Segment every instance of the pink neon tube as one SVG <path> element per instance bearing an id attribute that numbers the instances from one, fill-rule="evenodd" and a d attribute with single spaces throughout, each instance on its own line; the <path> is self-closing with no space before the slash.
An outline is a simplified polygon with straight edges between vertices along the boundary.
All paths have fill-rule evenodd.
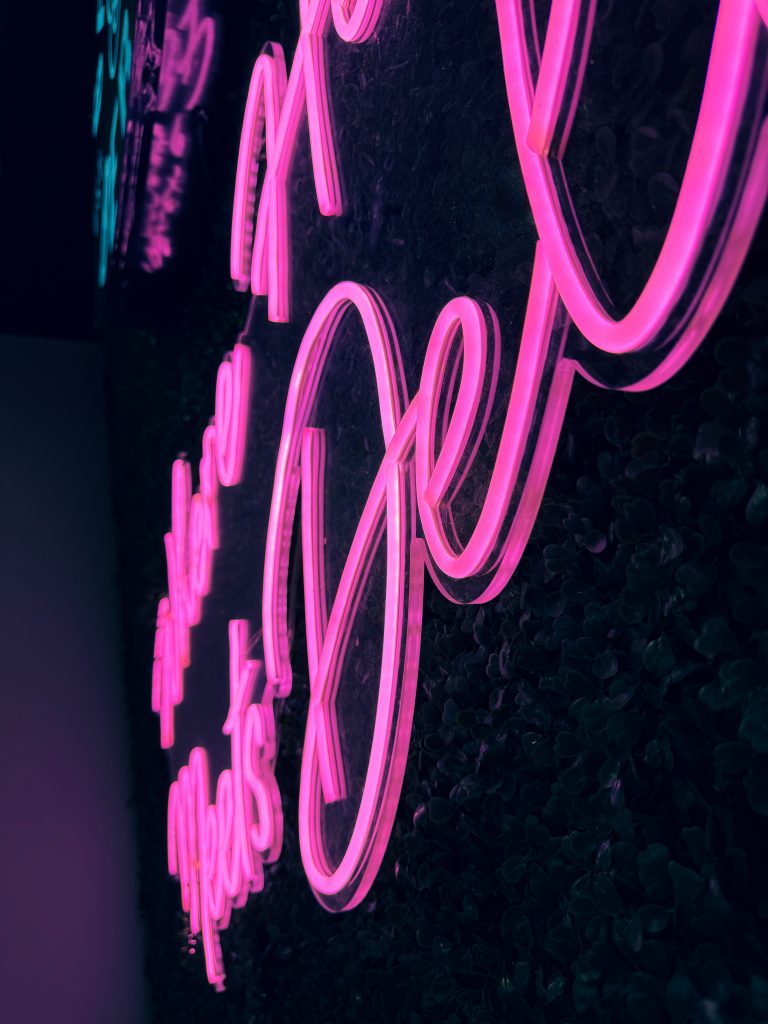
<path id="1" fill-rule="evenodd" d="M 358 0 L 354 5 L 342 0 L 299 0 L 301 31 L 288 77 L 282 48 L 275 43 L 256 60 L 249 89 L 239 151 L 233 208 L 230 259 L 230 273 L 236 288 L 268 297 L 268 319 L 279 323 L 290 320 L 290 277 L 288 180 L 292 170 L 302 117 L 306 114 L 315 189 L 320 212 L 326 216 L 338 216 L 344 209 L 332 129 L 325 40 L 332 21 L 341 39 L 353 44 L 367 41 L 379 21 L 383 0 Z M 256 200 L 260 163 L 265 164 L 258 204 Z"/>
<path id="2" fill-rule="evenodd" d="M 534 219 L 558 292 L 580 332 L 597 348 L 614 354 L 628 353 L 669 340 L 672 318 L 689 285 L 695 262 L 704 248 L 706 231 L 719 201 L 732 162 L 737 132 L 743 120 L 749 85 L 754 75 L 760 22 L 752 0 L 721 0 L 701 107 L 688 162 L 670 227 L 654 270 L 632 309 L 620 320 L 612 320 L 589 287 L 567 227 L 546 153 L 551 142 L 552 112 L 561 104 L 566 80 L 565 64 L 583 70 L 583 54 L 574 54 L 573 16 L 561 17 L 563 4 L 553 4 L 538 84 L 534 87 L 525 35 L 523 0 L 496 0 L 509 104 L 520 163 Z M 680 341 L 690 352 L 699 344 L 725 299 L 732 277 L 732 267 L 717 258 L 709 270 L 711 300 L 706 312 L 689 311 L 688 334 Z M 759 192 L 762 205 L 768 186 L 765 158 L 755 159 L 743 196 L 752 197 Z M 736 250 L 743 259 L 756 222 L 756 210 L 753 202 L 749 235 Z M 545 127 L 531 129 L 538 91 L 545 90 L 536 122 Z M 574 0 L 573 7 L 583 10 L 594 6 L 594 0 Z M 541 148 L 532 150 L 531 141 Z"/>
<path id="3" fill-rule="evenodd" d="M 303 759 L 300 804 L 300 838 L 305 869 L 318 897 L 335 910 L 353 906 L 363 896 L 380 865 L 395 808 L 406 757 L 417 666 L 420 625 L 421 559 L 411 555 L 414 542 L 406 512 L 414 487 L 404 460 L 414 441 L 415 407 L 401 420 L 405 391 L 402 367 L 390 319 L 379 299 L 369 290 L 347 282 L 332 288 L 310 322 L 294 368 L 281 438 L 266 549 L 263 610 L 265 660 L 268 680 L 277 694 L 289 691 L 291 678 L 286 638 L 286 591 L 290 536 L 300 479 L 302 483 L 302 519 L 311 699 Z M 325 441 L 322 431 L 310 428 L 322 371 L 341 317 L 352 307 L 359 314 L 371 346 L 384 439 L 388 452 L 363 513 L 329 614 L 326 602 L 322 547 L 323 470 Z M 383 526 L 386 531 L 387 571 L 382 658 L 373 742 L 360 806 L 345 856 L 337 867 L 328 863 L 322 836 L 322 805 L 345 796 L 343 761 L 335 718 L 335 698 L 341 679 L 346 643 L 373 554 L 380 541 Z"/>

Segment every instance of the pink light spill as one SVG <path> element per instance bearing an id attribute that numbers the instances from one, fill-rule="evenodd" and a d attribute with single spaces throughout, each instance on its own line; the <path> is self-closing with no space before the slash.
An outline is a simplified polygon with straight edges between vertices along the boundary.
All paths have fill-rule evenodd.
<path id="1" fill-rule="evenodd" d="M 353 5 L 345 0 L 299 0 L 301 31 L 288 78 L 282 46 L 270 44 L 271 53 L 263 53 L 256 59 L 249 89 L 239 151 L 234 198 L 229 272 L 237 289 L 268 296 L 268 318 L 274 322 L 287 322 L 290 318 L 290 267 L 287 182 L 292 169 L 302 117 L 306 112 L 316 196 L 321 214 L 336 217 L 342 212 L 342 196 L 333 137 L 324 43 L 332 20 L 339 37 L 350 44 L 367 41 L 379 21 L 383 0 L 359 0 Z M 255 198 L 261 161 L 266 163 L 258 206 Z"/>
<path id="2" fill-rule="evenodd" d="M 166 555 L 169 594 L 158 605 L 153 671 L 152 707 L 160 716 L 161 746 L 168 749 L 174 745 L 174 709 L 184 698 L 183 676 L 190 662 L 190 631 L 201 619 L 203 602 L 212 585 L 213 554 L 220 544 L 218 520 L 218 486 L 235 486 L 242 478 L 250 399 L 252 353 L 246 345 L 237 344 L 218 370 L 214 421 L 204 432 L 198 475 L 200 489 L 193 495 L 190 464 L 183 458 L 176 459 L 172 467 L 171 530 L 164 538 Z"/>
<path id="3" fill-rule="evenodd" d="M 220 773 L 215 788 L 215 802 L 210 804 L 208 753 L 201 747 L 195 747 L 170 788 L 168 806 L 168 868 L 180 880 L 182 908 L 189 914 L 191 932 L 202 937 L 208 981 L 222 991 L 225 977 L 219 937 L 220 930 L 228 926 L 232 909 L 243 906 L 249 893 L 264 889 L 264 864 L 278 859 L 282 845 L 283 827 L 282 808 L 274 773 L 276 750 L 274 706 L 271 693 L 267 688 L 259 701 L 252 703 L 257 682 L 263 674 L 262 662 L 247 658 L 248 624 L 244 619 L 229 622 L 230 664 L 230 705 L 222 731 L 230 737 L 231 768 Z"/>
<path id="4" fill-rule="evenodd" d="M 466 460 L 467 442 L 474 427 L 476 437 L 482 437 L 490 410 L 489 401 L 496 386 L 488 390 L 487 407 L 475 426 L 484 393 L 487 357 L 487 324 L 478 305 L 465 297 L 452 300 L 439 315 L 429 343 L 421 380 L 416 441 L 416 474 L 420 521 L 433 567 L 432 576 L 445 595 L 463 604 L 466 600 L 452 585 L 452 581 L 478 580 L 481 589 L 472 598 L 473 604 L 486 601 L 497 595 L 510 579 L 522 555 L 537 514 L 562 425 L 575 367 L 572 362 L 561 358 L 568 326 L 556 325 L 558 298 L 541 248 L 537 247 L 517 364 L 500 443 L 489 487 L 472 535 L 461 551 L 457 551 L 446 531 L 441 514 L 450 513 L 451 495 L 456 492 L 458 467 L 464 465 L 462 480 L 471 469 L 474 453 Z M 463 338 L 463 370 L 455 407 L 445 433 L 439 458 L 435 461 L 436 420 L 440 386 L 451 345 L 459 330 Z M 545 402 L 534 453 L 524 481 L 521 477 L 523 458 L 530 442 L 536 408 L 541 404 L 545 374 L 555 361 L 556 366 Z M 492 309 L 488 318 L 495 335 L 493 381 L 498 372 L 498 322 Z M 513 492 L 519 484 L 523 485 L 515 515 L 504 532 Z"/>

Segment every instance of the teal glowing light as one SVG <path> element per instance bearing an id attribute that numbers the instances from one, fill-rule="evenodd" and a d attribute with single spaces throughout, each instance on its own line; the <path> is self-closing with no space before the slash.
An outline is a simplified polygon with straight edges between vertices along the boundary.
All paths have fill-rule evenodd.
<path id="1" fill-rule="evenodd" d="M 92 136 L 97 137 L 103 98 L 104 58 L 104 53 L 99 53 L 97 62 L 95 82 L 93 96 L 92 131 Z"/>
<path id="2" fill-rule="evenodd" d="M 102 288 L 106 284 L 109 262 L 115 241 L 118 207 L 116 191 L 118 186 L 120 155 L 127 125 L 128 101 L 132 61 L 131 18 L 128 10 L 123 8 L 123 0 L 96 0 L 96 34 L 100 38 L 101 48 L 97 61 L 92 110 L 92 135 L 97 141 L 93 226 L 97 241 L 97 285 Z"/>

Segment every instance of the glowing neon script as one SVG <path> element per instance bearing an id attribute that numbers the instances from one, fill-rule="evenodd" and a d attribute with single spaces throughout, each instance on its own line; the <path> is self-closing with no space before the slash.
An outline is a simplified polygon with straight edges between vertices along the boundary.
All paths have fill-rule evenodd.
<path id="1" fill-rule="evenodd" d="M 257 681 L 263 670 L 260 662 L 247 659 L 248 623 L 242 619 L 229 622 L 230 664 L 230 707 L 222 732 L 230 737 L 231 767 L 218 775 L 214 804 L 209 804 L 209 770 L 206 750 L 197 746 L 170 788 L 168 806 L 168 863 L 170 872 L 180 878 L 182 908 L 189 914 L 191 931 L 202 936 L 208 980 L 219 989 L 223 989 L 224 973 L 218 932 L 228 925 L 232 907 L 242 907 L 249 893 L 263 889 L 263 864 L 278 859 L 282 844 L 283 825 L 281 804 L 274 776 L 275 742 L 275 719 L 271 695 L 267 690 L 258 702 L 252 703 Z"/>
<path id="2" fill-rule="evenodd" d="M 211 16 L 202 16 L 202 0 L 177 1 L 168 5 L 163 38 L 156 115 L 151 131 L 143 214 L 141 220 L 141 269 L 152 273 L 166 264 L 173 254 L 172 232 L 173 224 L 181 209 L 187 184 L 192 111 L 204 102 L 210 83 L 217 38 L 217 20 Z"/>
<path id="3" fill-rule="evenodd" d="M 118 211 L 116 191 L 118 178 L 119 143 L 125 133 L 127 117 L 127 98 L 132 56 L 129 13 L 125 10 L 121 12 L 122 0 L 98 0 L 96 20 L 96 34 L 105 33 L 104 50 L 98 56 L 93 96 L 92 133 L 95 139 L 101 130 L 105 91 L 105 63 L 107 76 L 106 82 L 114 83 L 114 95 L 111 109 L 108 114 L 106 143 L 98 148 L 93 218 L 93 228 L 98 240 L 97 255 L 97 285 L 102 288 L 106 282 L 109 259 L 114 245 Z"/>
<path id="4" fill-rule="evenodd" d="M 759 58 L 761 24 L 754 6 L 724 0 L 719 11 L 702 106 L 686 174 L 668 235 L 648 284 L 630 313 L 621 321 L 611 321 L 586 285 L 557 196 L 548 153 L 563 154 L 574 111 L 562 111 L 564 96 L 579 97 L 595 4 L 555 2 L 534 91 L 525 35 L 529 5 L 499 0 L 499 16 L 511 112 L 526 184 L 540 233 L 515 376 L 493 472 L 471 536 L 463 545 L 451 528 L 453 497 L 471 469 L 496 387 L 498 331 L 495 315 L 465 297 L 453 300 L 440 314 L 428 346 L 419 393 L 404 412 L 398 398 L 403 385 L 396 342 L 380 299 L 372 305 L 356 285 L 340 285 L 329 294 L 310 324 L 295 366 L 280 449 L 267 545 L 263 609 L 265 661 L 269 681 L 284 694 L 291 690 L 285 591 L 287 548 L 300 480 L 302 489 L 302 527 L 311 699 L 303 757 L 299 816 L 303 865 L 317 897 L 329 910 L 347 909 L 362 900 L 381 862 L 402 782 L 411 719 L 421 611 L 413 597 L 419 590 L 422 547 L 412 531 L 410 465 L 415 458 L 415 494 L 430 574 L 447 597 L 460 602 L 485 602 L 499 593 L 515 571 L 534 524 L 557 445 L 574 372 L 593 380 L 590 351 L 577 360 L 564 355 L 571 317 L 594 348 L 626 359 L 637 352 L 657 353 L 656 366 L 623 386 L 634 390 L 655 387 L 676 372 L 700 344 L 726 298 L 747 251 L 768 192 L 768 129 L 762 120 L 750 129 L 751 113 L 763 116 L 767 70 Z M 326 609 L 322 518 L 324 436 L 311 428 L 317 383 L 343 308 L 351 303 L 359 311 L 373 354 L 386 451 L 353 542 L 330 613 Z M 379 695 L 372 748 L 356 822 L 341 862 L 333 865 L 325 844 L 323 807 L 345 796 L 343 756 L 334 714 L 344 655 L 382 522 L 386 526 L 387 586 Z M 463 355 L 457 393 L 451 355 L 460 337 Z M 440 419 L 440 394 L 455 394 L 454 410 Z M 718 241 L 707 251 L 706 235 L 714 222 L 720 225 Z M 578 38 L 584 49 L 574 57 Z"/>
<path id="5" fill-rule="evenodd" d="M 306 111 L 317 202 L 322 215 L 333 216 L 342 213 L 342 198 L 332 130 L 325 60 L 325 39 L 332 19 L 339 37 L 352 44 L 367 41 L 378 23 L 383 0 L 358 0 L 351 11 L 347 0 L 299 0 L 301 31 L 288 79 L 282 47 L 274 43 L 256 60 L 250 84 L 238 158 L 231 236 L 230 273 L 236 288 L 268 297 L 268 319 L 282 323 L 290 319 L 289 272 L 288 196 L 287 185 L 293 163 L 302 115 Z M 267 162 L 254 223 L 254 212 L 259 163 Z"/>
<path id="6" fill-rule="evenodd" d="M 190 664 L 190 630 L 200 621 L 203 603 L 211 588 L 214 552 L 220 545 L 218 518 L 218 487 L 236 485 L 242 477 L 251 383 L 251 353 L 247 346 L 239 343 L 220 365 L 217 378 L 214 420 L 203 435 L 198 490 L 193 496 L 190 465 L 183 457 L 175 460 L 172 470 L 172 527 L 165 540 L 169 595 L 160 600 L 157 615 L 152 683 L 152 707 L 160 716 L 161 747 L 169 749 L 174 743 L 174 707 L 182 701 L 184 671 Z"/>
<path id="7" fill-rule="evenodd" d="M 758 58 L 765 31 L 753 4 L 724 0 L 720 5 L 702 106 L 678 205 L 656 266 L 634 307 L 623 320 L 613 321 L 595 298 L 573 213 L 559 204 L 555 184 L 583 78 L 595 3 L 555 0 L 543 52 L 535 41 L 530 6 L 519 0 L 497 0 L 513 130 L 540 239 L 536 249 L 515 374 L 491 477 L 469 538 L 462 542 L 454 525 L 453 501 L 475 465 L 497 387 L 502 333 L 494 310 L 467 297 L 454 298 L 439 314 L 429 340 L 418 392 L 409 403 L 398 342 L 385 302 L 369 288 L 348 281 L 335 286 L 320 304 L 305 333 L 292 374 L 277 461 L 266 544 L 262 612 L 266 695 L 286 698 L 292 685 L 287 605 L 289 547 L 300 493 L 310 702 L 301 770 L 299 829 L 303 864 L 317 899 L 330 910 L 350 909 L 366 895 L 382 862 L 399 798 L 410 737 L 421 631 L 424 564 L 441 590 L 455 602 L 486 602 L 501 591 L 519 563 L 542 500 L 575 372 L 598 382 L 594 354 L 612 354 L 629 390 L 655 387 L 673 375 L 701 342 L 725 300 L 745 255 L 768 193 L 768 132 L 763 118 L 767 71 Z M 316 418 L 323 377 L 342 318 L 353 311 L 360 319 L 372 356 L 385 452 L 358 524 L 335 594 L 328 600 L 325 563 L 325 463 L 328 440 Z M 358 682 L 345 677 L 345 658 L 375 554 L 382 545 L 387 562 L 380 673 L 373 737 L 358 809 L 343 855 L 333 858 L 326 842 L 325 808 L 348 795 L 346 768 L 335 704 L 341 688 Z M 195 813 L 196 842 L 180 841 L 190 854 L 186 865 L 172 852 L 168 864 L 179 874 L 192 928 L 202 932 L 209 976 L 219 987 L 224 979 L 217 937 L 228 916 L 215 867 L 227 846 L 215 838 L 219 820 L 227 833 L 226 797 L 209 806 L 205 754 L 197 747 L 179 778 L 169 815 L 169 850 L 179 850 L 178 829 Z M 256 159 L 266 145 L 268 167 L 259 209 L 269 221 L 256 221 L 254 264 L 275 316 L 274 276 L 261 279 L 265 254 L 281 236 L 278 198 L 279 134 L 288 105 L 282 55 L 257 60 L 246 112 L 233 219 L 233 251 L 250 237 L 246 211 L 254 205 Z M 589 344 L 578 357 L 566 353 L 574 322 Z M 200 912 L 209 878 L 211 912 Z M 307 3 L 301 7 L 303 18 L 324 5 Z M 632 362 L 642 352 L 649 363 Z M 273 821 L 265 803 L 264 823 Z"/>
<path id="8" fill-rule="evenodd" d="M 263 608 L 265 666 L 269 685 L 281 696 L 290 693 L 291 680 L 287 612 L 288 559 L 299 486 L 302 494 L 302 543 L 311 701 L 302 761 L 299 819 L 302 861 L 317 899 L 330 910 L 348 909 L 364 898 L 379 868 L 388 840 L 399 796 L 410 737 L 421 631 L 424 543 L 415 535 L 417 502 L 431 559 L 456 558 L 465 577 L 479 573 L 492 550 L 503 550 L 499 568 L 484 585 L 481 601 L 498 592 L 514 570 L 534 523 L 555 449 L 576 365 L 561 356 L 566 333 L 556 315 L 557 299 L 546 263 L 538 253 L 516 374 L 496 465 L 474 536 L 459 556 L 450 551 L 434 520 L 434 508 L 452 486 L 487 421 L 487 398 L 495 388 L 500 338 L 495 313 L 466 298 L 453 299 L 438 317 L 428 348 L 420 392 L 407 407 L 403 369 L 391 319 L 381 300 L 371 290 L 349 282 L 338 285 L 325 297 L 308 327 L 294 367 L 279 451 L 266 548 Z M 352 308 L 358 313 L 371 349 L 386 452 L 360 520 L 329 612 L 324 563 L 324 432 L 313 423 L 321 379 L 343 314 Z M 358 813 L 343 858 L 334 865 L 325 846 L 324 807 L 346 796 L 344 761 L 334 707 L 342 680 L 345 655 L 376 550 L 383 542 L 386 553 L 386 582 L 379 689 L 371 751 Z M 440 422 L 437 413 L 444 368 L 460 334 L 463 346 L 463 367 L 453 413 Z M 521 487 L 519 506 L 509 522 L 510 495 L 515 487 Z M 532 435 L 534 453 L 524 474 L 521 467 Z M 442 446 L 439 460 L 433 457 L 438 432 Z"/>

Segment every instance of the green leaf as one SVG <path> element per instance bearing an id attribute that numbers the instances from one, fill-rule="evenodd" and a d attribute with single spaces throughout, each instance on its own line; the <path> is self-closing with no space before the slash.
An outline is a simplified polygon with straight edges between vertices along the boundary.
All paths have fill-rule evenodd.
<path id="1" fill-rule="evenodd" d="M 764 697 L 751 704 L 744 710 L 739 730 L 739 736 L 749 742 L 754 750 L 760 753 L 768 753 L 768 698 Z"/>
<path id="2" fill-rule="evenodd" d="M 747 790 L 747 794 L 749 802 L 753 809 L 759 814 L 763 816 L 768 816 L 768 768 L 762 768 L 759 770 L 753 770 L 747 773 L 744 779 L 744 784 Z"/>
<path id="3" fill-rule="evenodd" d="M 648 644 L 643 654 L 643 666 L 649 671 L 658 675 L 662 675 L 671 670 L 675 664 L 675 657 L 669 642 L 664 635 Z"/>
<path id="4" fill-rule="evenodd" d="M 731 628 L 722 616 L 715 616 L 706 620 L 699 636 L 694 643 L 695 650 L 705 656 L 711 658 L 734 649 L 739 644 Z"/>
<path id="5" fill-rule="evenodd" d="M 434 797 L 429 800 L 427 807 L 429 820 L 438 825 L 445 825 L 456 813 L 456 807 L 447 799 L 440 797 Z"/>
<path id="6" fill-rule="evenodd" d="M 615 916 L 619 914 L 623 904 L 620 896 L 616 888 L 613 883 L 607 876 L 601 875 L 596 878 L 594 884 L 594 895 L 597 903 L 601 910 L 610 916 Z"/>
<path id="7" fill-rule="evenodd" d="M 676 904 L 689 904 L 693 902 L 703 886 L 703 879 L 694 871 L 675 861 L 669 861 L 668 871 L 673 883 Z"/>

